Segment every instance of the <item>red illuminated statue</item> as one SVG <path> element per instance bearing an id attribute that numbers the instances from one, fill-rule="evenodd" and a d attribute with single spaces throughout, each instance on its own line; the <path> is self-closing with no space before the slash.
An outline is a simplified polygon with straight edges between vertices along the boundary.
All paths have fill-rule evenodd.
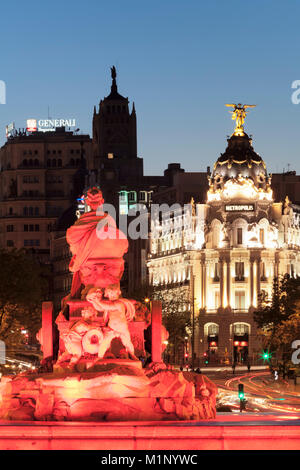
<path id="1" fill-rule="evenodd" d="M 103 340 L 99 346 L 98 354 L 98 358 L 102 359 L 105 353 L 109 348 L 111 343 L 114 338 L 119 338 L 132 359 L 138 360 L 134 353 L 134 347 L 131 340 L 128 325 L 128 321 L 132 320 L 135 313 L 135 309 L 133 303 L 126 299 L 120 297 L 121 291 L 117 285 L 107 286 L 105 290 L 105 296 L 109 299 L 107 300 L 103 299 L 102 291 L 98 290 L 87 294 L 87 300 L 92 303 L 93 306 L 96 310 L 105 312 L 104 320 L 108 327 L 104 329 L 104 336 Z"/>
<path id="2" fill-rule="evenodd" d="M 37 336 L 43 345 L 45 367 L 35 373 L 1 378 L 0 384 L 0 419 L 21 420 L 80 421 L 112 421 L 193 420 L 214 418 L 217 387 L 202 375 L 187 377 L 163 363 L 162 353 L 167 343 L 168 334 L 162 324 L 162 310 L 160 301 L 151 301 L 151 319 L 147 309 L 141 303 L 121 297 L 120 282 L 124 268 L 123 257 L 128 248 L 128 242 L 124 234 L 118 230 L 112 217 L 104 213 L 102 191 L 94 187 L 88 190 L 85 201 L 91 210 L 81 215 L 74 225 L 67 230 L 67 239 L 73 256 L 70 265 L 73 277 L 71 294 L 62 301 L 62 309 L 55 321 L 59 332 L 58 361 L 53 360 L 53 303 L 43 302 L 42 329 Z M 150 347 L 147 351 L 151 362 L 143 365 L 137 356 L 146 358 L 144 329 L 148 328 Z"/>
<path id="3" fill-rule="evenodd" d="M 124 270 L 124 264 L 123 255 L 128 251 L 128 241 L 125 235 L 116 226 L 115 220 L 108 214 L 104 213 L 102 209 L 104 201 L 101 190 L 95 187 L 88 190 L 85 201 L 92 210 L 85 213 L 67 230 L 66 238 L 73 256 L 69 267 L 70 271 L 74 273 L 71 291 L 71 297 L 78 298 L 81 285 L 88 286 L 106 287 L 111 284 L 119 283 Z"/>

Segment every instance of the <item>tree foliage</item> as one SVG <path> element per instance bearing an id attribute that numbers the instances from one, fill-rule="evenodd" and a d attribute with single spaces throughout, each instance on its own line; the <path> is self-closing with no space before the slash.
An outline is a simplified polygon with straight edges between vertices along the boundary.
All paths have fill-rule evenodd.
<path id="1" fill-rule="evenodd" d="M 257 309 L 254 313 L 254 319 L 259 328 L 264 341 L 264 345 L 272 351 L 277 351 L 283 353 L 286 349 L 290 347 L 292 341 L 299 338 L 300 328 L 300 277 L 294 278 L 286 275 L 278 279 L 274 279 L 272 295 L 271 299 L 267 299 L 265 295 L 261 295 L 259 301 L 259 305 Z"/>
<path id="2" fill-rule="evenodd" d="M 144 303 L 147 297 L 151 300 L 159 300 L 162 304 L 162 321 L 169 334 L 167 351 L 175 362 L 179 359 L 178 354 L 179 353 L 178 349 L 179 345 L 185 343 L 185 337 L 191 335 L 191 316 L 189 296 L 189 290 L 184 288 L 160 289 L 154 286 L 142 286 L 139 291 L 130 293 L 131 297 Z"/>
<path id="3" fill-rule="evenodd" d="M 23 250 L 9 250 L 0 249 L 0 339 L 6 342 L 7 347 L 21 344 L 25 340 L 20 329 L 27 329 L 34 335 L 39 327 L 41 320 L 41 303 L 47 294 L 48 287 L 45 275 L 45 269 L 41 267 L 33 257 Z"/>

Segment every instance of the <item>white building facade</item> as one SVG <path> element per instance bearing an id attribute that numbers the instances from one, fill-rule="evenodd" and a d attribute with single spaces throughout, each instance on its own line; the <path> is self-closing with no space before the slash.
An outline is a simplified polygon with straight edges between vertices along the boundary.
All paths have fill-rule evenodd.
<path id="1" fill-rule="evenodd" d="M 194 319 L 194 362 L 202 365 L 204 354 L 208 355 L 210 362 L 256 362 L 262 348 L 253 317 L 253 311 L 257 308 L 260 296 L 271 298 L 274 278 L 288 273 L 292 276 L 300 275 L 300 207 L 294 205 L 286 198 L 285 202 L 274 202 L 271 185 L 271 176 L 267 172 L 265 163 L 252 147 L 252 141 L 241 128 L 228 139 L 227 149 L 218 159 L 209 177 L 209 188 L 205 205 L 192 202 L 185 210 L 185 217 L 180 207 L 165 210 L 163 218 L 156 217 L 152 225 L 148 263 L 149 283 L 156 289 L 171 295 L 177 296 L 189 289 L 190 309 Z"/>

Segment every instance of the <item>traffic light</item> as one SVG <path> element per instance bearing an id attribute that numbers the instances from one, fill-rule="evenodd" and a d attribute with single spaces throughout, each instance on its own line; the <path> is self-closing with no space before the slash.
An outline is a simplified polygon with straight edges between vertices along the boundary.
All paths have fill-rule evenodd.
<path id="1" fill-rule="evenodd" d="M 208 354 L 206 351 L 203 355 L 204 357 L 204 363 L 207 365 L 209 363 Z"/>
<path id="2" fill-rule="evenodd" d="M 244 399 L 245 394 L 244 393 L 244 385 L 242 384 L 238 384 L 238 395 L 240 400 Z"/>
<path id="3" fill-rule="evenodd" d="M 244 389 L 244 385 L 242 384 L 238 384 L 238 394 L 240 402 L 240 413 L 241 411 L 246 409 L 246 405 L 247 401 L 245 398 Z"/>

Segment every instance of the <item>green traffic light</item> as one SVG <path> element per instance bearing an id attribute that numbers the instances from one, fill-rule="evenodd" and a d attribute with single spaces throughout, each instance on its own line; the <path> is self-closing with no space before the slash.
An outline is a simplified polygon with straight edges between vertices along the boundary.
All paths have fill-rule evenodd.
<path id="1" fill-rule="evenodd" d="M 244 392 L 244 386 L 243 384 L 239 384 L 238 387 L 238 396 L 240 400 L 240 401 L 244 400 L 245 395 Z"/>

